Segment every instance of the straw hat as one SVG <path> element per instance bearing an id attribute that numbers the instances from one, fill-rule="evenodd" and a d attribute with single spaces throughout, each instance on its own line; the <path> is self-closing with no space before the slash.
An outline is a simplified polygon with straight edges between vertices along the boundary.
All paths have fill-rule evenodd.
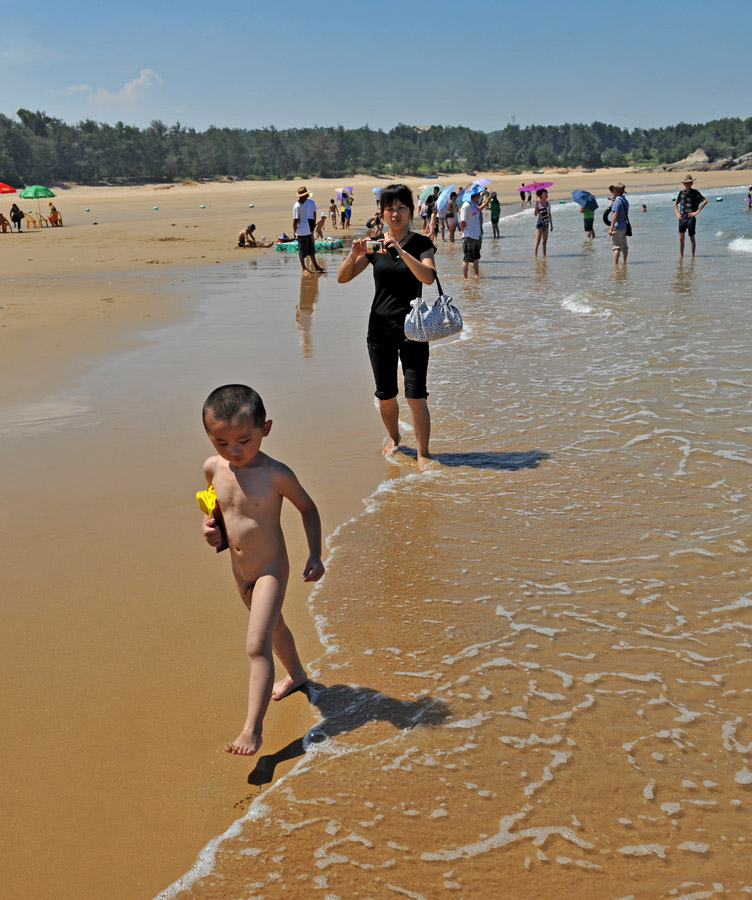
<path id="1" fill-rule="evenodd" d="M 617 183 L 608 187 L 611 192 L 618 190 L 625 194 L 626 188 L 623 183 Z"/>
<path id="2" fill-rule="evenodd" d="M 683 178 L 682 183 L 685 184 L 692 184 L 694 180 L 692 176 L 691 175 L 687 175 Z"/>
<path id="3" fill-rule="evenodd" d="M 302 186 L 297 189 L 297 195 L 300 197 L 308 195 L 309 192 L 305 186 Z"/>

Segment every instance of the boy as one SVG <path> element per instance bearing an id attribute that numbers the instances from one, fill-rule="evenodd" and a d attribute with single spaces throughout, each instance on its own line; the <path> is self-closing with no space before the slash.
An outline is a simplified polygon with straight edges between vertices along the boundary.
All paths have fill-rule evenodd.
<path id="1" fill-rule="evenodd" d="M 317 508 L 288 467 L 264 454 L 259 448 L 272 427 L 260 397 L 253 389 L 244 385 L 226 385 L 213 390 L 203 405 L 203 421 L 206 432 L 218 455 L 208 458 L 204 464 L 204 472 L 208 486 L 213 485 L 224 520 L 233 573 L 241 598 L 249 610 L 247 650 L 250 661 L 248 712 L 244 726 L 237 738 L 225 748 L 227 753 L 251 756 L 261 747 L 263 719 L 270 699 L 280 700 L 305 684 L 307 676 L 297 652 L 293 636 L 282 617 L 281 610 L 289 574 L 289 564 L 280 518 L 283 499 L 287 498 L 300 511 L 309 549 L 309 556 L 302 576 L 304 582 L 316 582 L 325 574 L 321 558 L 321 524 Z M 223 536 L 215 517 L 205 514 L 202 526 L 203 535 L 210 546 L 220 547 Z M 274 684 L 274 651 L 287 672 L 286 676 Z"/>

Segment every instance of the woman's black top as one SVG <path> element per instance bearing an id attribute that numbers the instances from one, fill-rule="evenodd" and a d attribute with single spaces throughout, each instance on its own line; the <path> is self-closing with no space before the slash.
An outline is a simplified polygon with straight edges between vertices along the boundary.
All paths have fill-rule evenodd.
<path id="1" fill-rule="evenodd" d="M 410 310 L 411 301 L 422 296 L 422 283 L 413 274 L 397 252 L 396 248 L 391 248 L 388 252 L 367 254 L 368 260 L 373 267 L 376 291 L 371 309 L 371 318 L 391 320 L 402 326 L 406 315 Z M 437 250 L 430 238 L 411 231 L 410 236 L 403 246 L 405 250 L 418 259 L 430 249 Z"/>

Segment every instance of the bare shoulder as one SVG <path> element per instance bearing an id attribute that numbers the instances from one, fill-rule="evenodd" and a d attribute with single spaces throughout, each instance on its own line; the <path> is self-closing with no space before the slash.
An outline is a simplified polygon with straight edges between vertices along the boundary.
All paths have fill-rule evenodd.
<path id="1" fill-rule="evenodd" d="M 264 455 L 265 459 L 263 465 L 273 479 L 276 486 L 281 486 L 292 481 L 297 483 L 297 479 L 291 468 L 284 463 L 271 457 Z"/>
<path id="2" fill-rule="evenodd" d="M 224 462 L 220 456 L 216 455 L 206 459 L 203 466 L 204 473 L 210 484 L 213 477 Z"/>

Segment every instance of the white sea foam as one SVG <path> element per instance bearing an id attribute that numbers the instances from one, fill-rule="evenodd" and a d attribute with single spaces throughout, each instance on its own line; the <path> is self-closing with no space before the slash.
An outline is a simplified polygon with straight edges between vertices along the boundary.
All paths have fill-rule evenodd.
<path id="1" fill-rule="evenodd" d="M 728 246 L 730 251 L 737 253 L 752 253 L 752 238 L 743 236 L 733 239 Z"/>
<path id="2" fill-rule="evenodd" d="M 594 316 L 602 318 L 608 318 L 612 316 L 612 310 L 605 308 L 599 309 L 594 305 L 594 301 L 591 294 L 587 291 L 578 291 L 563 298 L 561 302 L 562 308 L 577 315 L 588 316 Z"/>

